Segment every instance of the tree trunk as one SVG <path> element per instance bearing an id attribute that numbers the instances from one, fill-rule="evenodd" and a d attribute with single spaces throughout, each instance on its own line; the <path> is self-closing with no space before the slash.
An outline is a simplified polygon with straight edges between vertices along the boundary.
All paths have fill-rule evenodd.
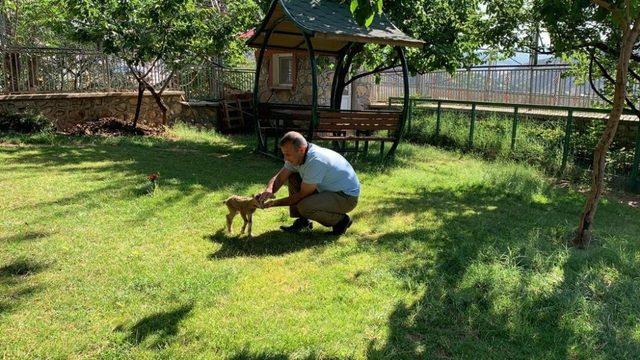
<path id="1" fill-rule="evenodd" d="M 623 30 L 623 35 L 621 43 L 621 47 L 617 65 L 614 93 L 613 105 L 604 131 L 596 147 L 594 154 L 591 189 L 584 208 L 577 231 L 573 240 L 573 244 L 577 247 L 582 248 L 588 245 L 592 237 L 591 233 L 594 219 L 598 204 L 603 191 L 606 160 L 606 155 L 609 148 L 614 139 L 625 104 L 627 78 L 630 59 L 634 45 L 638 37 L 640 21 L 636 21 L 632 30 L 625 26 Z"/>
<path id="2" fill-rule="evenodd" d="M 141 107 L 142 102 L 143 98 L 143 94 L 145 89 L 145 85 L 141 82 L 139 82 L 138 94 L 135 114 L 133 122 L 133 129 L 136 129 L 139 118 Z"/>
<path id="3" fill-rule="evenodd" d="M 163 125 L 167 125 L 167 112 L 168 108 L 164 102 L 162 98 L 162 93 L 164 89 L 158 92 L 150 84 L 146 83 L 146 88 L 150 91 L 162 113 L 162 123 Z"/>

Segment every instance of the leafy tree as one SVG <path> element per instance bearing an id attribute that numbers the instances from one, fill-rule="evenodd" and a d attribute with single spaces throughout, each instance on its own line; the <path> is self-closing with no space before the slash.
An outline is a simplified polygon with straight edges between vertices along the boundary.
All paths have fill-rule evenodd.
<path id="1" fill-rule="evenodd" d="M 549 52 L 568 59 L 584 69 L 593 88 L 612 108 L 607 123 L 594 153 L 591 188 L 573 243 L 581 248 L 590 242 L 593 221 L 603 189 L 607 152 L 614 138 L 625 105 L 640 115 L 636 105 L 640 99 L 640 95 L 631 91 L 632 86 L 640 84 L 640 45 L 638 41 L 640 30 L 640 2 L 636 0 L 534 0 L 530 2 L 519 0 L 457 1 L 453 0 L 431 1 L 383 1 L 384 12 L 407 34 L 428 42 L 424 49 L 409 51 L 409 65 L 415 73 L 441 68 L 451 71 L 457 67 L 470 65 L 478 61 L 477 48 L 488 47 L 507 56 L 518 48 L 527 47 L 534 48 L 525 37 L 520 37 L 517 33 L 530 33 L 541 28 L 550 34 L 552 47 Z M 379 12 L 378 0 L 351 0 L 352 11 L 359 22 L 366 24 L 374 13 Z M 368 53 L 361 54 L 363 64 L 384 63 L 388 67 L 395 65 L 390 52 Z M 604 89 L 598 89 L 593 82 L 594 73 L 608 81 Z M 376 69 L 385 69 L 379 65 Z"/>
<path id="2" fill-rule="evenodd" d="M 606 155 L 614 139 L 624 107 L 634 110 L 640 118 L 640 113 L 636 107 L 640 95 L 632 92 L 631 87 L 640 83 L 640 58 L 638 37 L 640 33 L 640 3 L 636 0 L 616 0 L 608 2 L 604 0 L 539 0 L 535 8 L 535 12 L 551 36 L 553 46 L 551 52 L 569 57 L 586 69 L 591 86 L 612 108 L 601 137 L 594 151 L 591 188 L 573 242 L 577 247 L 584 247 L 591 241 L 594 216 L 603 190 L 606 161 Z M 604 89 L 597 88 L 593 81 L 594 76 L 601 76 L 607 81 Z"/>
<path id="3" fill-rule="evenodd" d="M 216 60 L 220 54 L 231 57 L 237 55 L 238 47 L 228 46 L 237 40 L 237 34 L 257 20 L 259 13 L 255 4 L 251 1 L 207 1 L 185 0 L 131 0 L 127 1 L 107 0 L 64 0 L 67 11 L 67 19 L 72 28 L 71 33 L 74 39 L 99 44 L 105 53 L 114 55 L 124 60 L 130 72 L 138 83 L 138 101 L 133 126 L 137 124 L 143 92 L 148 90 L 153 96 L 163 115 L 163 120 L 166 124 L 167 107 L 162 98 L 163 93 L 178 71 L 192 65 Z"/>
<path id="4" fill-rule="evenodd" d="M 65 45 L 65 39 L 56 32 L 56 29 L 62 16 L 61 12 L 61 8 L 56 0 L 4 0 L 0 2 L 0 14 L 2 27 L 1 31 L 4 42 L 2 45 L 42 46 L 55 47 Z"/>
<path id="5" fill-rule="evenodd" d="M 26 70 L 29 88 L 35 88 L 41 84 L 38 75 L 41 60 L 37 53 L 25 57 L 22 51 L 15 49 L 19 47 L 36 47 L 40 46 L 51 47 L 62 47 L 67 45 L 63 37 L 59 36 L 55 30 L 61 15 L 60 8 L 55 0 L 5 0 L 0 2 L 0 44 L 3 48 L 4 82 L 6 91 L 19 91 L 20 76 L 26 64 Z"/>
<path id="6" fill-rule="evenodd" d="M 452 72 L 461 67 L 468 67 L 488 60 L 487 55 L 491 58 L 499 58 L 511 56 L 519 48 L 530 41 L 528 37 L 523 35 L 531 32 L 534 24 L 530 20 L 531 6 L 523 0 L 407 0 L 400 1 L 384 0 L 349 0 L 348 3 L 356 21 L 366 26 L 383 10 L 385 15 L 399 28 L 408 35 L 426 42 L 425 46 L 419 49 L 413 48 L 405 50 L 410 73 L 422 73 L 443 69 Z M 338 71 L 336 92 L 331 105 L 338 107 L 344 88 L 350 83 L 359 78 L 399 66 L 398 54 L 388 46 L 355 44 L 341 54 L 343 67 Z M 492 49 L 483 55 L 478 51 L 485 48 Z M 367 69 L 362 73 L 356 73 L 362 69 Z"/>

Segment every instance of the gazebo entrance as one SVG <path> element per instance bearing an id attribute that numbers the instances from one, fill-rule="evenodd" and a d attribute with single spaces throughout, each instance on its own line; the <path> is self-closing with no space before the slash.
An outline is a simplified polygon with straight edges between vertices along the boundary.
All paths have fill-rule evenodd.
<path id="1" fill-rule="evenodd" d="M 309 141 L 330 141 L 336 150 L 343 152 L 368 152 L 370 142 L 380 142 L 380 155 L 388 157 L 393 156 L 401 138 L 407 113 L 409 97 L 408 84 L 408 72 L 404 51 L 405 46 L 422 47 L 423 42 L 409 37 L 396 28 L 384 15 L 377 16 L 369 28 L 357 25 L 347 7 L 335 1 L 327 0 L 274 0 L 265 19 L 252 37 L 247 42 L 249 46 L 259 48 L 254 89 L 255 124 L 259 151 L 272 156 L 278 156 L 278 138 L 288 131 L 294 130 L 303 133 Z M 344 91 L 359 75 L 347 80 L 353 58 L 367 42 L 393 46 L 403 74 L 404 84 L 404 106 L 402 111 L 341 110 Z M 306 51 L 310 62 L 311 78 L 311 104 L 298 105 L 266 102 L 260 102 L 260 76 L 267 48 L 278 51 Z M 336 57 L 336 63 L 331 86 L 330 106 L 318 106 L 318 78 L 317 55 Z M 385 144 L 389 144 L 389 148 L 385 152 Z"/>

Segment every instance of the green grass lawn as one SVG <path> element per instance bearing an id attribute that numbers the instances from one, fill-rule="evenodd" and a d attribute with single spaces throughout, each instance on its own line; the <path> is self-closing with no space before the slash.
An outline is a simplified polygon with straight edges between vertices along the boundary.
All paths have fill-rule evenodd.
<path id="1" fill-rule="evenodd" d="M 577 223 L 584 196 L 570 190 L 554 188 L 541 173 L 523 165 L 478 160 L 472 156 L 425 147 L 401 145 L 396 162 L 387 169 L 370 162 L 355 162 L 363 187 L 361 202 L 353 213 L 354 225 L 344 237 L 331 237 L 320 227 L 300 236 L 278 233 L 278 225 L 289 221 L 285 207 L 256 212 L 253 239 L 224 234 L 224 198 L 232 194 L 256 194 L 281 164 L 252 153 L 253 137 L 226 137 L 179 127 L 174 130 L 175 139 L 121 138 L 4 137 L 0 152 L 0 355 L 7 358 L 227 358 L 239 359 L 334 358 L 640 358 L 640 210 L 605 200 L 599 209 L 596 226 L 597 242 L 585 251 L 566 247 L 566 235 Z M 147 173 L 160 171 L 160 187 L 154 195 L 148 194 Z M 25 140 L 28 144 L 8 145 Z"/>

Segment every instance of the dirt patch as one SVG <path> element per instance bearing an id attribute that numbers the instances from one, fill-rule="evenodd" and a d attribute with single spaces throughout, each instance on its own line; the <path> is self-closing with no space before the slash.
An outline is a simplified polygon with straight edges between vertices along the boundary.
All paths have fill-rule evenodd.
<path id="1" fill-rule="evenodd" d="M 163 135 L 164 131 L 162 128 L 155 128 L 140 124 L 134 129 L 130 122 L 126 122 L 120 119 L 112 117 L 107 117 L 85 122 L 76 125 L 65 133 L 72 135 L 89 135 L 112 136 L 137 135 L 144 136 L 159 136 Z"/>
<path id="2" fill-rule="evenodd" d="M 636 194 L 632 192 L 629 192 L 618 189 L 612 189 L 608 188 L 603 191 L 602 196 L 610 199 L 616 202 L 635 208 L 640 208 L 640 194 Z M 565 180 L 555 181 L 555 186 L 558 188 L 571 188 L 584 196 L 588 196 L 591 188 L 587 185 L 575 185 L 568 181 Z"/>
<path id="3" fill-rule="evenodd" d="M 640 208 L 640 194 L 636 194 L 619 191 L 614 191 L 616 192 L 611 192 L 607 195 L 616 201 L 634 208 Z"/>

